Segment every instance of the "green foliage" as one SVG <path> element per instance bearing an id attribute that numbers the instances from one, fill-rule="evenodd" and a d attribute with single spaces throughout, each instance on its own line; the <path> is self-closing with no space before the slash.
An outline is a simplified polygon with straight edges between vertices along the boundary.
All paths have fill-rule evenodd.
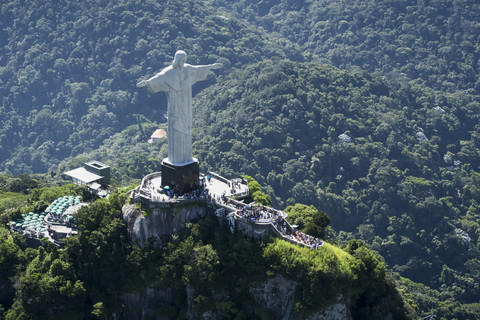
<path id="1" fill-rule="evenodd" d="M 61 173 L 95 157 L 113 167 L 114 184 L 138 182 L 144 174 L 158 170 L 166 151 L 165 140 L 149 145 L 144 139 L 165 121 L 165 98 L 132 92 L 132 84 L 161 70 L 179 47 L 188 51 L 190 64 L 223 62 L 225 66 L 215 86 L 213 77 L 193 89 L 195 94 L 194 154 L 202 160 L 202 170 L 211 169 L 229 177 L 245 173 L 252 177 L 251 200 L 280 208 L 300 203 L 322 209 L 345 239 L 360 237 L 383 255 L 390 269 L 434 288 L 424 294 L 443 300 L 438 291 L 449 297 L 439 313 L 446 318 L 469 318 L 478 308 L 480 273 L 479 254 L 480 127 L 479 70 L 479 5 L 474 1 L 285 1 L 217 0 L 155 3 L 120 1 L 97 4 L 70 1 L 60 4 L 30 1 L 27 6 L 14 0 L 1 3 L 0 41 L 0 169 L 15 173 L 48 172 L 51 179 L 57 179 Z M 31 176 L 0 176 L 0 225 L 27 210 L 42 209 L 51 198 L 68 190 L 34 191 L 43 184 Z M 144 256 L 126 245 L 117 214 L 104 219 L 95 214 L 81 222 L 85 230 L 103 230 L 104 235 L 90 231 L 87 238 L 104 250 L 122 251 L 120 266 L 137 265 Z M 304 231 L 320 234 L 326 217 L 312 213 L 312 223 L 304 221 Z M 21 269 L 36 255 L 29 250 L 16 266 Z M 98 294 L 93 301 L 102 301 L 108 311 L 115 303 Z M 95 209 L 113 213 L 112 204 L 99 204 Z M 108 247 L 105 243 L 116 236 L 121 239 Z M 13 235 L 12 241 L 22 247 L 22 240 Z M 238 310 L 227 302 L 220 308 Z M 79 247 L 91 251 L 85 239 Z M 429 303 L 418 304 L 421 310 L 428 310 Z M 12 301 L 0 304 L 8 309 Z M 305 65 L 290 61 L 309 61 Z"/>
<path id="2" fill-rule="evenodd" d="M 402 292 L 407 292 L 410 296 L 410 300 L 415 302 L 420 310 L 425 310 L 420 314 L 424 316 L 430 315 L 434 315 L 438 318 L 443 319 L 474 319 L 478 317 L 478 303 L 470 303 L 460 304 L 457 300 L 452 291 L 438 291 L 422 284 L 415 283 L 408 279 L 400 277 L 397 277 L 397 282 Z"/>
<path id="3" fill-rule="evenodd" d="M 233 2 L 225 1 L 216 1 L 229 8 L 237 11 L 250 22 L 276 35 L 283 40 L 287 39 L 299 45 L 307 59 L 317 62 L 327 62 L 341 68 L 356 66 L 370 72 L 381 72 L 389 77 L 392 82 L 400 84 L 413 78 L 434 88 L 447 91 L 473 89 L 478 93 L 479 83 L 474 74 L 479 68 L 479 27 L 474 22 L 480 11 L 478 3 L 472 0 L 462 1 L 436 1 L 420 2 L 408 0 L 403 2 L 383 0 L 377 1 L 308 1 L 300 2 L 275 0 L 267 1 L 238 0 Z M 377 94 L 383 94 L 389 89 L 381 83 L 372 83 L 371 90 Z"/>
<path id="4" fill-rule="evenodd" d="M 162 250 L 161 263 L 147 272 L 152 274 L 144 277 L 152 281 L 152 275 L 156 278 L 153 282 L 165 287 L 179 288 L 188 285 L 195 289 L 194 304 L 199 313 L 214 309 L 222 309 L 233 317 L 241 315 L 246 305 L 254 305 L 248 293 L 250 288 L 269 279 L 269 275 L 276 275 L 280 274 L 297 282 L 298 286 L 295 290 L 296 312 L 304 317 L 314 311 L 320 311 L 325 307 L 335 302 L 340 294 L 355 302 L 364 293 L 367 287 L 371 290 L 371 295 L 375 295 L 376 286 L 390 288 L 384 299 L 393 299 L 395 291 L 392 283 L 385 283 L 385 271 L 383 262 L 365 247 L 354 256 L 343 250 L 327 243 L 318 250 L 304 248 L 279 239 L 268 239 L 261 243 L 253 243 L 240 235 L 232 235 L 213 218 L 208 218 L 199 225 L 190 226 L 178 240 L 170 243 Z M 384 316 L 398 307 L 402 300 L 399 298 L 384 308 L 381 314 Z M 220 293 L 231 298 L 226 301 L 219 301 L 214 297 Z M 374 274 L 376 279 L 373 285 L 368 284 Z M 186 307 L 184 301 L 177 306 L 181 309 Z M 157 249 L 152 251 L 148 255 L 156 255 Z M 257 314 L 265 314 L 259 309 Z M 404 311 L 397 310 L 399 315 Z"/>
<path id="5" fill-rule="evenodd" d="M 166 99 L 132 91 L 132 85 L 141 79 L 152 76 L 171 61 L 176 50 L 183 48 L 189 55 L 189 64 L 204 64 L 218 61 L 223 62 L 227 73 L 231 68 L 258 61 L 264 56 L 299 59 L 299 50 L 292 45 L 286 46 L 270 39 L 265 33 L 215 6 L 212 1 L 200 2 L 193 0 L 181 3 L 170 2 L 166 3 L 121 1 L 89 4 L 69 0 L 60 4 L 31 2 L 27 7 L 18 1 L 13 0 L 1 3 L 2 14 L 9 18 L 0 20 L 0 56 L 0 90 L 3 99 L 0 103 L 0 169 L 14 173 L 51 171 L 64 158 L 94 150 L 106 139 L 145 116 L 159 122 L 165 122 Z M 204 85 L 214 80 L 211 76 Z"/>
<path id="6" fill-rule="evenodd" d="M 315 237 L 321 238 L 325 238 L 325 229 L 330 225 L 330 219 L 325 212 L 320 212 L 312 205 L 309 206 L 297 203 L 293 206 L 289 206 L 284 210 L 288 215 L 287 220 L 292 224 L 298 225 L 298 228 L 302 231 Z"/>
<path id="7" fill-rule="evenodd" d="M 313 250 L 302 248 L 281 240 L 276 240 L 267 246 L 264 252 L 264 256 L 270 266 L 275 272 L 284 274 L 293 279 L 300 282 L 301 286 L 297 290 L 297 302 L 295 306 L 296 311 L 305 317 L 312 311 L 321 309 L 335 302 L 339 295 L 349 296 L 354 306 L 351 311 L 355 319 L 383 319 L 387 314 L 392 313 L 396 319 L 407 319 L 406 309 L 396 309 L 403 301 L 396 291 L 394 284 L 386 280 L 385 266 L 382 260 L 360 242 L 351 242 L 345 251 L 327 243 L 318 250 Z M 380 296 L 388 302 L 380 306 L 376 300 Z"/>
<path id="8" fill-rule="evenodd" d="M 31 200 L 40 203 L 48 204 L 52 202 L 56 199 L 63 196 L 68 195 L 84 195 L 84 191 L 85 187 L 80 186 L 76 186 L 72 184 L 67 184 L 62 186 L 56 187 L 49 187 L 39 188 L 32 190 L 31 196 Z M 85 199 L 88 197 L 83 197 L 81 198 Z"/>
<path id="9" fill-rule="evenodd" d="M 252 309 L 255 304 L 249 289 L 268 280 L 271 276 L 279 274 L 298 282 L 295 292 L 296 314 L 305 316 L 335 302 L 340 293 L 350 301 L 356 301 L 372 277 L 368 272 L 373 268 L 379 287 L 385 280 L 384 265 L 378 260 L 355 257 L 339 248 L 327 243 L 317 251 L 303 248 L 282 240 L 269 238 L 257 243 L 243 237 L 240 232 L 234 235 L 211 214 L 198 224 L 188 224 L 182 233 L 162 248 L 148 246 L 143 250 L 131 244 L 121 217 L 121 208 L 127 200 L 124 191 L 110 194 L 109 199 L 100 199 L 81 209 L 76 215 L 79 234 L 68 239 L 64 251 L 46 241 L 37 249 L 25 248 L 22 237 L 0 228 L 0 267 L 1 275 L 0 284 L 15 278 L 16 297 L 0 294 L 0 304 L 7 306 L 5 319 L 49 319 L 60 318 L 79 319 L 87 317 L 104 318 L 109 314 L 121 309 L 120 298 L 123 293 L 142 290 L 146 287 L 157 286 L 179 292 L 173 303 L 158 305 L 158 312 L 175 317 L 184 317 L 187 309 L 185 290 L 193 290 L 193 306 L 199 314 L 209 310 L 222 310 L 222 314 L 231 318 L 246 319 L 273 317 L 275 312 L 259 306 Z M 71 186 L 35 189 L 30 196 L 41 202 L 51 196 L 70 190 Z M 319 212 L 310 207 L 298 205 L 289 209 L 307 221 L 315 223 Z M 363 254 L 367 256 L 373 254 L 365 248 Z"/>
<path id="10" fill-rule="evenodd" d="M 216 85 L 208 88 L 197 95 L 194 137 L 194 153 L 203 160 L 203 170 L 210 169 L 227 176 L 236 176 L 244 173 L 250 176 L 251 201 L 266 203 L 263 195 L 271 196 L 272 206 L 279 208 L 301 202 L 319 208 L 329 216 L 333 227 L 347 232 L 345 239 L 361 237 L 383 256 L 392 270 L 437 289 L 443 285 L 440 275 L 444 264 L 454 269 L 458 276 L 478 280 L 480 276 L 476 261 L 478 257 L 477 195 L 479 164 L 477 151 L 479 145 L 475 133 L 478 126 L 478 113 L 471 113 L 476 96 L 470 93 L 451 93 L 437 92 L 414 83 L 405 83 L 400 86 L 392 86 L 385 80 L 357 70 L 344 71 L 327 66 L 277 61 L 266 61 L 234 72 Z M 137 146 L 129 147 L 140 133 L 132 127 L 107 142 L 98 154 L 118 155 L 118 171 L 123 178 L 133 173 L 138 179 L 143 174 L 147 157 L 131 157 L 128 150 L 138 151 Z M 463 303 L 469 303 L 479 292 L 468 285 L 465 294 L 458 295 Z M 458 227 L 468 233 L 471 241 L 467 248 L 455 231 Z M 380 95 L 370 89 L 373 83 L 386 85 L 390 91 Z M 338 137 L 344 133 L 351 137 L 352 142 L 343 142 Z M 422 130 L 429 140 L 420 140 L 416 136 Z M 440 105 L 444 113 L 433 110 Z M 117 151 L 121 145 L 126 155 Z M 163 143 L 161 152 L 167 152 Z"/>
<path id="11" fill-rule="evenodd" d="M 359 298 L 354 304 L 352 316 L 356 319 L 381 319 L 385 317 L 385 308 L 394 308 L 393 306 L 400 304 L 402 300 L 393 283 L 389 281 L 385 281 L 386 276 L 384 262 L 378 255 L 374 253 L 365 246 L 364 242 L 357 240 L 351 240 L 344 249 L 361 261 L 357 267 L 363 271 L 359 280 L 363 288 Z M 385 303 L 381 308 L 378 304 L 378 294 L 383 297 L 387 296 L 390 298 L 385 300 Z M 393 318 L 406 318 L 405 314 L 395 312 L 394 310 Z"/>
<path id="12" fill-rule="evenodd" d="M 480 279 L 476 262 L 478 258 L 478 235 L 475 216 L 478 212 L 475 197 L 480 163 L 476 150 L 480 146 L 473 133 L 478 129 L 478 116 L 472 114 L 467 106 L 478 99 L 474 94 L 437 92 L 414 83 L 391 86 L 385 79 L 377 78 L 358 70 L 340 70 L 324 65 L 301 64 L 284 61 L 266 61 L 233 73 L 214 88 L 208 88 L 197 96 L 199 115 L 194 146 L 207 167 L 226 175 L 235 176 L 239 171 L 251 176 L 271 195 L 274 208 L 302 203 L 319 208 L 329 216 L 335 229 L 348 232 L 348 238 L 361 237 L 383 256 L 392 269 L 413 280 L 439 288 L 444 284 L 453 291 L 440 277 L 442 264 L 446 264 L 460 277 Z M 479 293 L 474 287 L 467 286 L 466 295 L 457 295 L 464 304 Z M 455 231 L 458 227 L 466 231 L 471 241 L 467 248 Z M 379 94 L 371 89 L 373 83 L 384 85 L 390 91 Z M 235 161 L 227 162 L 223 159 L 231 159 L 235 153 Z M 352 139 L 340 140 L 342 134 Z M 440 104 L 443 111 L 434 111 Z M 420 139 L 421 132 L 429 139 Z"/>
<path id="13" fill-rule="evenodd" d="M 0 192 L 0 224 L 5 225 L 11 221 L 15 218 L 20 216 L 20 211 L 15 209 L 26 204 L 28 198 L 29 197 L 21 193 Z"/>
<path id="14" fill-rule="evenodd" d="M 15 240 L 13 236 L 2 226 L 0 226 L 0 282 L 4 282 L 10 277 L 14 275 L 18 269 L 24 258 L 19 245 Z"/>
<path id="15" fill-rule="evenodd" d="M 99 303 L 94 304 L 92 314 L 94 316 L 98 319 L 103 319 L 107 318 L 107 316 L 104 304 L 101 302 L 97 302 Z"/>
<path id="16" fill-rule="evenodd" d="M 24 193 L 28 193 L 30 190 L 38 187 L 38 182 L 30 177 L 30 176 L 23 174 L 22 174 L 15 178 L 3 178 L 5 182 L 6 182 L 5 187 L 8 191 L 17 193 L 21 192 Z"/>
<path id="17" fill-rule="evenodd" d="M 260 185 L 256 180 L 251 177 L 247 175 L 243 175 L 243 178 L 248 182 L 249 192 L 249 198 L 254 202 L 258 204 L 266 205 L 267 206 L 271 205 L 271 199 L 269 195 L 262 192 L 262 189 Z"/>
<path id="18" fill-rule="evenodd" d="M 132 252 L 132 247 L 128 238 L 126 227 L 121 218 L 121 209 L 126 200 L 125 194 L 114 193 L 106 200 L 102 199 L 96 201 L 87 207 L 83 207 L 76 215 L 79 233 L 78 237 L 70 238 L 65 246 L 73 265 L 81 265 L 78 271 L 79 278 L 83 280 L 91 301 L 102 301 L 106 308 L 117 308 L 118 294 L 124 290 L 135 287 L 135 281 L 140 280 L 133 275 L 140 258 Z"/>
<path id="19" fill-rule="evenodd" d="M 30 318 L 35 319 L 56 319 L 60 318 L 83 319 L 90 313 L 96 316 L 105 316 L 118 308 L 120 293 L 137 288 L 143 282 L 136 276 L 144 256 L 130 244 L 121 215 L 121 209 L 127 200 L 124 193 L 112 193 L 108 199 L 99 200 L 87 207 L 82 208 L 76 215 L 78 229 L 80 234 L 68 239 L 65 250 L 58 250 L 56 246 L 44 239 L 39 249 L 26 248 L 25 239 L 17 233 L 11 233 L 0 226 L 0 285 L 3 289 L 0 295 L 0 304 L 7 307 L 6 319 Z M 27 201 L 32 208 L 48 203 L 59 196 L 81 193 L 84 189 L 71 185 L 60 187 L 45 187 L 32 190 Z M 12 217 L 11 211 L 0 215 L 2 221 Z M 91 301 L 101 301 L 102 305 L 90 306 Z M 19 208 L 17 212 L 31 209 L 27 208 Z M 10 279 L 15 279 L 15 283 L 10 283 Z M 17 292 L 14 300 L 13 294 Z"/>
<path id="20" fill-rule="evenodd" d="M 40 319 L 52 319 L 59 318 L 82 319 L 85 308 L 86 296 L 86 292 L 82 281 L 77 279 L 71 264 L 58 257 L 59 253 L 55 250 L 48 253 L 40 246 L 37 257 L 28 265 L 25 275 L 21 276 L 20 283 L 21 288 L 17 293 L 16 301 L 12 309 L 7 312 L 6 319 L 16 319 L 23 314 L 23 316 L 28 315 Z"/>

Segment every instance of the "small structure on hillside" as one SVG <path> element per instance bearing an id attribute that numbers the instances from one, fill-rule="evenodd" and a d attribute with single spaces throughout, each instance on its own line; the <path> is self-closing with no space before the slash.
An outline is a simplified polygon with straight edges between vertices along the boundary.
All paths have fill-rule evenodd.
<path id="1" fill-rule="evenodd" d="M 94 194 L 101 196 L 106 195 L 108 186 L 110 185 L 110 167 L 98 161 L 93 160 L 88 162 L 84 164 L 84 167 L 80 167 L 66 172 L 64 174 L 72 179 L 74 184 L 82 185 L 86 185 L 90 190 Z"/>
<path id="2" fill-rule="evenodd" d="M 44 211 L 38 212 L 31 212 L 23 214 L 21 218 L 10 222 L 11 230 L 20 234 L 27 238 L 28 244 L 34 247 L 40 246 L 40 240 L 44 238 L 60 247 L 63 246 L 63 239 L 77 234 L 76 224 L 74 214 L 83 206 L 88 205 L 82 201 L 82 196 L 64 196 L 58 198 L 47 207 Z"/>
<path id="3" fill-rule="evenodd" d="M 156 141 L 161 139 L 162 138 L 167 137 L 167 134 L 165 130 L 163 129 L 158 129 L 153 133 L 148 141 L 150 144 Z"/>

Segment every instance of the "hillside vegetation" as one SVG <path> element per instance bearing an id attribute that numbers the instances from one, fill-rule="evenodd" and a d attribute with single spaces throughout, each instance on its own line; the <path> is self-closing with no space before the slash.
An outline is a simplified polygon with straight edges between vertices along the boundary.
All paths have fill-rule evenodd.
<path id="1" fill-rule="evenodd" d="M 433 88 L 447 91 L 470 90 L 478 94 L 480 89 L 479 72 L 480 64 L 480 4 L 474 0 L 453 0 L 449 1 L 429 0 L 324 0 L 314 1 L 264 0 L 260 1 L 248 0 L 227 1 L 223 0 L 215 0 L 217 4 L 227 7 L 252 23 L 262 26 L 265 30 L 299 45 L 303 49 L 305 60 L 327 62 L 341 68 L 352 66 L 358 66 L 369 72 L 380 72 L 395 81 L 402 82 L 408 79 L 415 79 Z"/>
<path id="2" fill-rule="evenodd" d="M 392 269 L 413 280 L 437 288 L 448 288 L 452 299 L 468 303 L 477 302 L 479 295 L 479 245 L 478 202 L 480 183 L 479 124 L 480 110 L 477 96 L 464 94 L 447 94 L 422 88 L 413 83 L 396 86 L 362 71 L 343 71 L 332 67 L 300 63 L 271 61 L 249 66 L 202 92 L 197 98 L 198 108 L 196 152 L 208 168 L 215 168 L 228 175 L 243 172 L 256 178 L 273 197 L 273 205 L 279 207 L 300 203 L 311 204 L 323 210 L 331 217 L 332 225 L 339 233 L 339 239 L 362 238 L 382 254 Z"/>
<path id="3" fill-rule="evenodd" d="M 174 52 L 180 48 L 189 52 L 189 64 L 220 62 L 225 64 L 224 71 L 269 57 L 301 59 L 301 55 L 291 46 L 274 42 L 253 27 L 203 2 L 191 0 L 182 2 L 128 1 L 116 1 L 97 3 L 93 1 L 68 1 L 61 6 L 46 0 L 36 1 L 5 1 L 0 4 L 2 16 L 0 20 L 0 97 L 0 170 L 7 170 L 13 173 L 46 172 L 62 159 L 95 149 L 107 138 L 136 121 L 135 115 L 143 114 L 157 121 L 163 121 L 166 110 L 166 100 L 154 98 L 135 88 L 136 81 L 149 77 L 171 62 Z"/>
<path id="4" fill-rule="evenodd" d="M 105 319 L 115 312 L 123 318 L 128 318 L 121 299 L 124 293 L 135 293 L 154 287 L 175 291 L 175 303 L 156 303 L 157 313 L 172 319 L 184 319 L 190 307 L 199 315 L 211 309 L 226 319 L 256 319 L 275 318 L 275 312 L 257 303 L 249 292 L 266 281 L 281 276 L 296 284 L 293 313 L 303 318 L 336 302 L 341 294 L 350 313 L 357 319 L 383 319 L 389 314 L 398 319 L 406 319 L 411 310 L 405 305 L 392 280 L 387 277 L 383 260 L 358 240 L 349 242 L 343 249 L 327 243 L 319 250 L 302 248 L 279 239 L 268 238 L 256 244 L 239 233 L 232 235 L 226 225 L 221 225 L 213 214 L 198 224 L 189 223 L 182 235 L 173 237 L 168 245 L 163 248 L 148 246 L 143 249 L 131 244 L 122 217 L 121 209 L 126 200 L 125 189 L 105 199 L 97 200 L 75 214 L 80 235 L 69 237 L 64 251 L 45 240 L 38 249 L 27 248 L 24 238 L 17 233 L 10 234 L 5 225 L 13 216 L 31 210 L 42 201 L 64 195 L 81 194 L 83 189 L 69 185 L 51 188 L 35 188 L 30 196 L 14 193 L 21 200 L 26 199 L 25 205 L 13 211 L 0 211 L 0 251 L 2 258 L 0 262 L 0 319 Z M 194 290 L 192 302 L 187 299 L 187 290 Z M 12 177 L 3 177 L 9 182 Z"/>
<path id="5" fill-rule="evenodd" d="M 166 154 L 165 139 L 150 145 L 145 141 L 156 128 L 165 126 L 166 101 L 164 94 L 152 95 L 134 88 L 137 81 L 151 76 L 170 63 L 176 49 L 186 50 L 191 64 L 222 62 L 226 67 L 195 87 L 194 153 L 201 161 L 202 170 L 213 170 L 229 177 L 248 175 L 256 179 L 278 209 L 303 203 L 329 215 L 333 229 L 325 235 L 345 244 L 358 237 L 383 256 L 388 270 L 394 273 L 399 285 L 411 296 L 422 316 L 433 315 L 447 319 L 477 319 L 480 295 L 480 121 L 479 65 L 480 61 L 480 5 L 473 0 L 371 1 L 214 0 L 158 1 L 65 1 L 59 5 L 49 1 L 14 0 L 1 2 L 0 39 L 0 169 L 17 177 L 1 176 L 0 213 L 24 205 L 29 191 L 44 185 L 22 173 L 41 173 L 49 183 L 63 184 L 60 174 L 93 158 L 113 166 L 114 184 L 123 185 L 138 181 L 146 173 L 159 170 L 161 160 Z M 65 279 L 71 284 L 83 280 L 87 293 L 89 284 L 80 273 Z M 102 300 L 86 298 L 79 287 L 79 298 L 94 304 Z M 27 250 L 23 258 L 33 262 L 35 254 Z M 115 304 L 104 299 L 108 310 Z M 21 241 L 3 234 L 8 241 Z"/>
<path id="6" fill-rule="evenodd" d="M 414 297 L 422 312 L 433 310 L 448 317 L 468 318 L 477 311 L 474 304 L 479 294 L 478 280 L 479 226 L 477 221 L 479 180 L 478 98 L 474 95 L 448 94 L 424 88 L 412 83 L 393 85 L 384 79 L 359 70 L 343 71 L 330 66 L 284 61 L 265 61 L 234 72 L 197 95 L 195 104 L 194 153 L 200 157 L 203 170 L 215 170 L 227 176 L 250 175 L 256 178 L 273 200 L 273 206 L 280 208 L 299 203 L 313 205 L 329 215 L 339 241 L 355 238 L 364 239 L 384 257 L 391 270 L 434 289 L 415 286 L 405 282 L 405 287 L 419 294 Z M 155 146 L 142 142 L 139 127 L 134 125 L 85 158 L 103 155 L 114 165 L 118 163 L 118 177 L 125 177 L 136 162 L 135 151 L 150 155 L 139 162 L 145 166 L 154 165 Z M 156 144 L 162 156 L 166 154 L 164 140 Z M 139 142 L 131 151 L 126 147 L 132 138 Z M 153 131 L 153 125 L 145 123 L 143 129 Z"/>

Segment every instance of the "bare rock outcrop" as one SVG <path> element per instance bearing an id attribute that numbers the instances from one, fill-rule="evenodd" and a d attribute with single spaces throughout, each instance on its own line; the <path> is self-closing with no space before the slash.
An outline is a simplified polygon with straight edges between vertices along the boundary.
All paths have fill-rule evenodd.
<path id="1" fill-rule="evenodd" d="M 175 296 L 182 293 L 169 288 L 161 289 L 163 288 L 147 288 L 138 294 L 124 294 L 121 299 L 123 307 L 120 319 L 128 319 L 143 320 L 148 319 L 167 320 L 170 318 L 166 315 L 158 315 L 156 310 L 160 304 L 174 305 Z"/>
<path id="2" fill-rule="evenodd" d="M 152 237 L 155 241 L 155 245 L 160 246 L 164 245 L 162 238 L 167 238 L 173 234 L 178 234 L 185 226 L 189 222 L 195 222 L 207 215 L 209 209 L 206 205 L 191 203 L 187 205 L 176 204 L 171 206 L 155 207 L 150 209 L 148 214 L 144 215 L 140 207 L 135 204 L 126 204 L 122 209 L 123 220 L 127 225 L 129 234 L 133 242 L 143 249 Z"/>
<path id="3" fill-rule="evenodd" d="M 259 304 L 272 311 L 275 313 L 277 319 L 287 320 L 291 318 L 293 309 L 295 290 L 297 283 L 286 279 L 278 274 L 277 276 L 264 282 L 257 286 L 249 289 L 250 293 Z"/>
<path id="4" fill-rule="evenodd" d="M 351 320 L 352 318 L 349 311 L 348 307 L 345 303 L 342 295 L 340 295 L 337 300 L 337 303 L 332 305 L 328 306 L 324 312 L 315 313 L 307 318 L 307 320 Z"/>
<path id="5" fill-rule="evenodd" d="M 295 291 L 298 284 L 297 282 L 286 279 L 280 275 L 277 276 L 264 282 L 257 286 L 250 289 L 250 293 L 258 304 L 263 306 L 275 314 L 276 319 L 289 320 L 293 319 L 297 320 L 299 316 L 294 314 L 293 310 L 295 295 Z M 322 312 L 318 312 L 311 315 L 306 319 L 311 320 L 350 320 L 352 319 L 347 306 L 341 294 L 338 298 L 337 303 L 329 306 Z"/>

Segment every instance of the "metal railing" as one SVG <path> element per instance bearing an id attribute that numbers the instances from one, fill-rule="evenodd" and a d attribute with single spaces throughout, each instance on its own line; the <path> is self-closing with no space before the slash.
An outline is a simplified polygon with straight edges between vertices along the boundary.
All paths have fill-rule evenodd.
<path id="1" fill-rule="evenodd" d="M 215 199 L 209 195 L 204 199 L 200 198 L 176 197 L 169 197 L 163 194 L 155 195 L 149 190 L 147 190 L 146 182 L 160 176 L 162 172 L 156 172 L 145 176 L 139 186 L 133 190 L 131 195 L 133 199 L 140 198 L 155 204 L 163 204 L 167 205 L 194 202 L 202 202 L 206 201 L 217 206 L 221 206 L 235 214 L 235 219 L 239 219 L 250 224 L 259 225 L 269 225 L 273 233 L 285 240 L 298 245 L 310 248 L 313 246 L 301 241 L 298 241 L 296 237 L 307 238 L 316 244 L 313 247 L 319 247 L 323 245 L 323 240 L 299 232 L 286 220 L 287 214 L 283 211 L 267 206 L 255 204 L 246 204 L 240 201 L 233 199 L 233 197 L 240 197 L 248 195 L 248 185 L 245 192 L 238 193 L 234 194 L 230 197 L 220 197 Z M 253 221 L 243 215 L 238 213 L 240 210 L 244 212 L 244 208 L 248 206 L 250 208 L 254 207 L 258 211 L 272 215 L 282 224 L 285 230 L 280 230 L 275 224 L 272 219 L 263 219 L 263 221 Z M 208 172 L 212 177 L 231 186 L 233 182 L 214 172 Z"/>

